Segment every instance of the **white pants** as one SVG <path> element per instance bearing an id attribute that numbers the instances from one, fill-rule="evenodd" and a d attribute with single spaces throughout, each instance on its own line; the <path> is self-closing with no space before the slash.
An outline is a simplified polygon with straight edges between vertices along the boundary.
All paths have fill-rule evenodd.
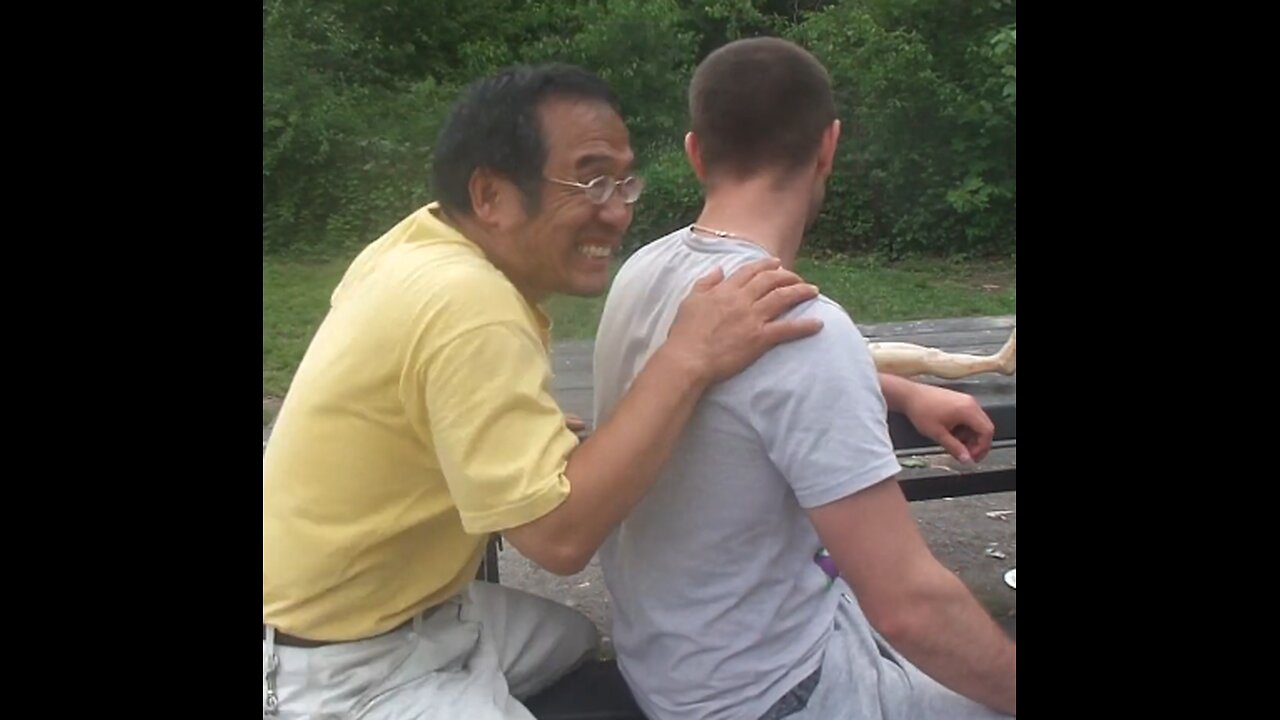
<path id="1" fill-rule="evenodd" d="M 270 627 L 263 642 L 264 718 L 324 718 L 482 720 L 534 719 L 520 702 L 562 677 L 594 653 L 600 640 L 593 623 L 577 611 L 541 597 L 491 583 L 473 582 L 466 591 L 399 630 L 371 639 L 312 648 L 287 647 L 276 644 Z"/>

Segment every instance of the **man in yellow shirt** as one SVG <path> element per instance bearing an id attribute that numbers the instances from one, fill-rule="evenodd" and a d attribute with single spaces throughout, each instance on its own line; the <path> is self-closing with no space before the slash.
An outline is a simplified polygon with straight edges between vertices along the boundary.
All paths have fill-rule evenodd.
<path id="1" fill-rule="evenodd" d="M 555 574 L 577 573 L 653 481 L 705 388 L 745 368 L 772 346 L 819 331 L 817 321 L 778 318 L 817 292 L 771 258 L 725 276 L 710 274 L 687 296 L 664 346 L 647 362 L 611 419 L 580 444 L 551 395 L 547 318 L 537 305 L 554 292 L 593 297 L 607 289 L 609 258 L 617 252 L 642 186 L 617 101 L 605 83 L 576 67 L 546 66 L 505 71 L 471 86 L 450 113 L 435 149 L 433 184 L 439 200 L 409 215 L 358 255 L 332 295 L 331 308 L 296 373 L 263 458 L 263 716 L 530 718 L 519 701 L 556 680 L 593 651 L 598 637 L 591 623 L 576 611 L 507 587 L 472 582 L 488 535 L 498 531 L 524 555 Z"/>

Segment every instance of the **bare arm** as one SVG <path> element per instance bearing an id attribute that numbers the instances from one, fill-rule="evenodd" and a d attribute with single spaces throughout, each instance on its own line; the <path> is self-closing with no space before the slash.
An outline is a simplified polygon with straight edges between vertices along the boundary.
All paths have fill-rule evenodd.
<path id="1" fill-rule="evenodd" d="M 821 327 L 815 319 L 776 321 L 776 317 L 797 304 L 817 296 L 815 287 L 801 283 L 795 274 L 777 268 L 776 258 L 747 265 L 722 283 L 717 275 L 701 280 L 682 305 L 667 340 L 645 366 L 611 418 L 573 452 L 565 472 L 571 488 L 568 498 L 553 510 L 531 523 L 504 531 L 505 537 L 525 555 L 552 572 L 568 575 L 582 570 L 612 529 L 648 490 L 670 453 L 704 390 L 716 381 L 732 376 L 777 344 L 813 334 Z"/>
<path id="2" fill-rule="evenodd" d="M 566 473 L 571 488 L 568 498 L 554 510 L 531 523 L 505 531 L 505 537 L 525 555 L 553 573 L 568 575 L 581 571 L 615 524 L 621 521 L 649 487 L 708 383 L 694 367 L 666 349 L 658 351 L 639 375 L 612 419 L 594 432 L 572 453 Z"/>
<path id="3" fill-rule="evenodd" d="M 869 622 L 906 658 L 937 681 L 963 695 L 999 711 L 1016 715 L 1016 644 L 1009 640 L 959 579 L 936 560 L 918 531 L 898 484 L 890 479 L 847 497 L 809 511 L 810 518 L 839 569 L 857 595 Z"/>
<path id="4" fill-rule="evenodd" d="M 981 461 L 989 452 L 994 435 L 994 423 L 973 397 L 967 394 L 914 381 L 880 371 L 878 376 L 888 410 L 904 413 L 921 434 L 939 443 L 948 453 L 962 461 Z"/>

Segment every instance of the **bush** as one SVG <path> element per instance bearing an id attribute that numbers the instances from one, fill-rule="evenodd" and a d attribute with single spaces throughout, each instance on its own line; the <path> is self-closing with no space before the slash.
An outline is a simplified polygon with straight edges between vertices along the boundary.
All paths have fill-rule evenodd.
<path id="1" fill-rule="evenodd" d="M 1015 24 L 994 26 L 1005 3 L 980 4 L 961 11 L 973 13 L 974 36 L 943 32 L 937 25 L 955 22 L 956 4 L 941 1 L 885 5 L 894 15 L 872 2 L 845 2 L 812 15 L 790 35 L 817 55 L 831 71 L 844 124 L 837 165 L 824 216 L 815 231 L 818 246 L 841 250 L 876 249 L 895 255 L 905 252 L 1008 253 L 1016 246 L 1016 153 Z M 961 58 L 964 64 L 944 63 L 939 58 Z"/>
<path id="2" fill-rule="evenodd" d="M 385 76 L 375 70 L 353 71 L 346 60 L 359 55 L 360 42 L 331 13 L 279 3 L 271 6 L 273 14 L 264 14 L 263 79 L 263 251 L 267 252 L 330 249 L 365 241 L 426 197 L 425 170 L 434 137 L 452 92 L 429 79 L 414 83 L 373 82 Z M 307 33 L 294 32 L 298 23 L 311 30 Z"/>
<path id="3" fill-rule="evenodd" d="M 655 156 L 651 162 L 644 163 L 641 170 L 646 182 L 645 193 L 637 203 L 634 219 L 626 240 L 624 251 L 629 252 L 694 221 L 702 205 L 702 189 L 685 156 L 683 149 L 668 149 Z"/>
<path id="4" fill-rule="evenodd" d="M 798 41 L 825 62 L 832 75 L 844 128 L 824 211 L 810 237 L 810 247 L 835 252 L 1010 254 L 1016 249 L 1016 5 L 1010 0 L 962 3 L 951 0 L 706 0 L 287 0 L 263 0 L 263 252 L 327 252 L 363 243 L 430 198 L 428 167 L 436 132 L 460 85 L 509 63 L 555 60 L 582 64 L 608 80 L 620 96 L 641 170 L 649 183 L 627 243 L 632 248 L 692 220 L 700 205 L 700 189 L 683 155 L 682 140 L 687 127 L 686 88 L 694 66 L 707 53 L 732 38 L 777 33 Z"/>
<path id="5" fill-rule="evenodd" d="M 578 29 L 551 36 L 529 48 L 522 58 L 527 62 L 566 61 L 588 68 L 608 82 L 619 97 L 637 155 L 672 146 L 673 138 L 682 137 L 686 86 L 691 76 L 697 39 L 683 24 L 685 13 L 675 0 L 611 0 L 584 4 L 578 9 Z"/>

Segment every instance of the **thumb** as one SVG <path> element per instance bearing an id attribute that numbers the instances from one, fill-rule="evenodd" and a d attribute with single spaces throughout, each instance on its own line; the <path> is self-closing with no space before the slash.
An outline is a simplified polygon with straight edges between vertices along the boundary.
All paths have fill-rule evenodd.
<path id="1" fill-rule="evenodd" d="M 717 266 L 693 284 L 693 290 L 696 292 L 704 292 L 709 290 L 719 284 L 724 278 L 723 267 Z"/>
<path id="2" fill-rule="evenodd" d="M 972 462 L 971 456 L 963 442 L 949 432 L 944 430 L 939 439 L 940 443 L 945 450 L 954 457 L 963 462 Z"/>

